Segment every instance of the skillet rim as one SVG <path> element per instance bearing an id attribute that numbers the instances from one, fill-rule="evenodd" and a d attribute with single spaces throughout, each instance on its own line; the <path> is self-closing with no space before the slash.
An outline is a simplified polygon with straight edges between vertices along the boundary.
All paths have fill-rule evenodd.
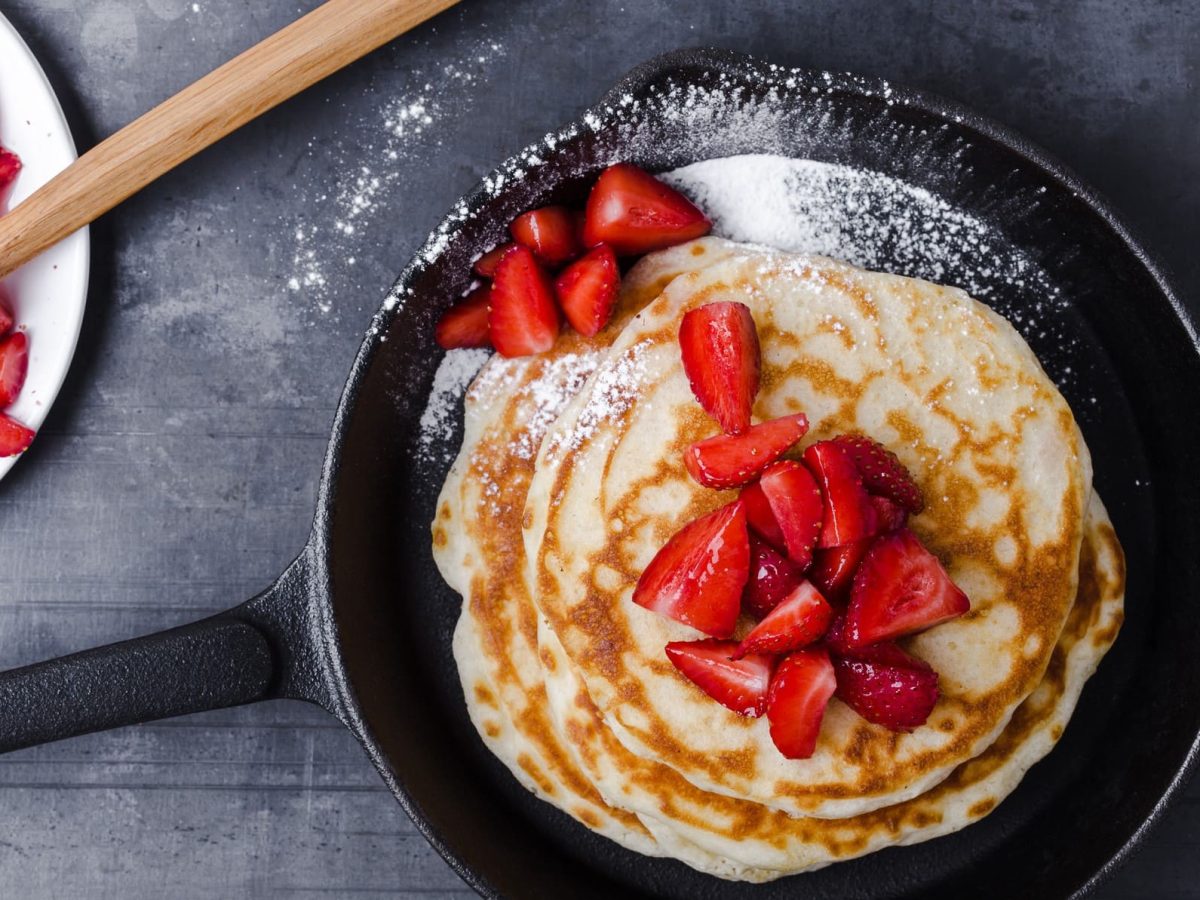
<path id="1" fill-rule="evenodd" d="M 399 772 L 395 771 L 364 718 L 345 664 L 334 611 L 330 554 L 333 508 L 347 430 L 362 386 L 380 345 L 379 339 L 400 309 L 399 299 L 410 293 L 413 284 L 496 191 L 488 187 L 507 177 L 530 153 L 554 155 L 554 146 L 577 136 L 590 116 L 605 122 L 622 94 L 634 94 L 677 70 L 699 67 L 738 77 L 776 78 L 785 73 L 812 79 L 827 74 L 815 69 L 777 66 L 746 53 L 702 47 L 668 50 L 633 67 L 580 115 L 508 157 L 484 176 L 452 206 L 399 275 L 374 316 L 352 364 L 336 410 L 320 479 L 312 534 L 307 548 L 312 564 L 312 603 L 336 714 L 361 743 L 386 785 L 420 833 L 465 883 L 488 900 L 503 897 L 484 874 L 466 862 L 449 840 L 432 826 Z M 1032 166 L 1100 218 L 1148 275 L 1183 329 L 1190 343 L 1200 356 L 1200 330 L 1174 287 L 1167 266 L 1146 248 L 1134 230 L 1121 220 L 1110 201 L 1075 175 L 1061 160 L 1014 130 L 956 101 L 931 92 L 898 85 L 880 77 L 838 72 L 832 95 L 890 96 L 900 103 L 958 128 L 967 128 Z M 1198 732 L 1172 777 L 1141 824 L 1128 837 L 1122 846 L 1069 896 L 1084 898 L 1130 858 L 1177 798 L 1200 762 L 1200 736 Z"/>

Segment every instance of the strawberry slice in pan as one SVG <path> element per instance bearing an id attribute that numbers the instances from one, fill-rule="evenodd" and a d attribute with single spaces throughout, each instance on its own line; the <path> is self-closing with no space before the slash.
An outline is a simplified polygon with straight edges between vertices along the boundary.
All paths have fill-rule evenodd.
<path id="1" fill-rule="evenodd" d="M 27 449 L 35 436 L 35 432 L 4 414 L 0 412 L 0 457 L 7 457 L 16 455 Z"/>
<path id="2" fill-rule="evenodd" d="M 512 242 L 508 242 L 499 245 L 486 253 L 476 260 L 472 267 L 473 273 L 486 278 L 493 278 L 499 262 L 516 244 Z"/>
<path id="3" fill-rule="evenodd" d="M 749 308 L 742 303 L 725 301 L 710 303 L 689 311 L 682 319 L 679 334 L 683 366 L 693 393 L 705 411 L 715 418 L 726 434 L 741 434 L 750 427 L 751 411 L 760 383 L 761 354 L 757 331 Z"/>
<path id="4" fill-rule="evenodd" d="M 856 434 L 843 434 L 832 439 L 850 453 L 868 491 L 873 494 L 888 498 L 913 514 L 919 513 L 923 509 L 924 501 L 920 490 L 909 472 L 893 453 L 871 438 Z"/>
<path id="5" fill-rule="evenodd" d="M 671 642 L 666 645 L 666 655 L 679 671 L 711 697 L 738 714 L 751 717 L 759 716 L 765 711 L 774 660 L 766 655 L 753 654 L 734 660 L 731 655 L 737 648 L 736 641 L 703 640 L 691 642 Z"/>
<path id="6" fill-rule="evenodd" d="M 616 256 L 608 245 L 599 245 L 563 270 L 554 281 L 555 292 L 566 319 L 576 331 L 585 336 L 594 336 L 608 323 L 617 300 L 620 284 L 620 274 Z"/>
<path id="7" fill-rule="evenodd" d="M 965 613 L 971 608 L 968 598 L 953 582 L 937 558 L 925 548 L 911 531 L 902 529 L 877 538 L 871 545 L 855 574 L 845 627 L 845 645 L 851 648 L 858 648 L 921 631 Z"/>
<path id="8" fill-rule="evenodd" d="M 882 643 L 847 656 L 835 655 L 833 661 L 837 684 L 836 696 L 867 721 L 895 731 L 910 731 L 926 722 L 938 699 L 938 675 L 926 662 L 908 654 L 894 643 Z"/>
<path id="9" fill-rule="evenodd" d="M 803 412 L 767 421 L 751 427 L 741 435 L 717 435 L 692 444 L 684 453 L 685 466 L 694 479 L 703 486 L 716 489 L 739 487 L 754 479 L 769 465 L 790 449 L 808 431 L 808 421 Z"/>
<path id="10" fill-rule="evenodd" d="M 28 340 L 25 332 L 17 331 L 0 340 L 0 408 L 7 407 L 15 401 L 24 383 L 28 367 Z"/>
<path id="11" fill-rule="evenodd" d="M 742 595 L 743 608 L 757 619 L 762 619 L 798 586 L 803 578 L 801 571 L 764 539 L 751 531 L 749 535 L 750 552 L 748 580 Z"/>
<path id="12" fill-rule="evenodd" d="M 22 166 L 21 162 L 18 156 L 2 147 L 0 147 L 0 192 L 2 192 L 14 181 Z"/>
<path id="13" fill-rule="evenodd" d="M 811 644 L 823 636 L 830 625 L 834 615 L 832 607 L 809 581 L 803 581 L 745 636 L 734 655 L 735 659 L 754 653 L 781 654 Z"/>
<path id="14" fill-rule="evenodd" d="M 647 609 L 688 625 L 713 637 L 728 638 L 732 635 L 740 609 L 741 595 L 747 580 L 749 567 L 749 543 L 744 510 L 740 502 L 735 501 L 693 521 L 677 532 L 655 556 L 640 577 L 633 593 L 633 602 Z"/>
<path id="15" fill-rule="evenodd" d="M 480 286 L 469 293 L 465 298 L 454 305 L 442 315 L 435 329 L 435 341 L 445 349 L 490 347 L 489 310 L 490 289 L 485 286 Z"/>
<path id="16" fill-rule="evenodd" d="M 822 497 L 815 479 L 805 466 L 793 460 L 782 460 L 775 463 L 765 471 L 759 483 L 782 534 L 788 557 L 803 570 L 812 563 L 812 555 L 822 529 L 823 506 Z"/>
<path id="17" fill-rule="evenodd" d="M 503 356 L 512 357 L 544 352 L 554 346 L 559 330 L 559 315 L 549 280 L 528 248 L 518 245 L 502 257 L 496 268 L 490 296 L 489 329 L 492 343 Z"/>
<path id="18" fill-rule="evenodd" d="M 772 740 L 783 755 L 791 759 L 805 759 L 811 757 L 815 750 L 825 709 L 837 686 L 833 665 L 826 650 L 820 646 L 794 651 L 779 664 L 772 679 L 767 701 L 767 714 Z"/>
<path id="19" fill-rule="evenodd" d="M 552 267 L 557 266 L 577 256 L 582 249 L 573 211 L 561 206 L 548 206 L 522 213 L 512 222 L 510 229 L 515 242 L 532 250 L 540 262 Z"/>
<path id="20" fill-rule="evenodd" d="M 590 247 L 607 242 L 620 255 L 640 254 L 681 243 L 707 234 L 711 229 L 711 222 L 694 204 L 677 191 L 632 164 L 620 163 L 608 168 L 599 176 L 588 197 L 583 235 L 584 244 Z"/>
<path id="21" fill-rule="evenodd" d="M 759 536 L 777 550 L 786 552 L 786 544 L 783 533 L 776 519 L 760 483 L 756 482 L 744 488 L 741 492 L 739 498 L 745 505 L 748 526 Z"/>
<path id="22" fill-rule="evenodd" d="M 869 538 L 837 547 L 818 549 L 814 552 L 812 565 L 807 575 L 830 601 L 843 602 L 848 596 L 856 570 L 871 543 Z"/>
<path id="23" fill-rule="evenodd" d="M 823 523 L 818 545 L 823 548 L 839 546 L 866 538 L 875 533 L 877 524 L 875 511 L 850 452 L 839 443 L 832 441 L 822 441 L 807 448 L 804 454 L 804 461 L 818 482 L 824 502 Z"/>
<path id="24" fill-rule="evenodd" d="M 885 496 L 870 494 L 868 498 L 876 513 L 876 530 L 879 534 L 897 530 L 906 526 L 909 512 L 901 505 Z"/>

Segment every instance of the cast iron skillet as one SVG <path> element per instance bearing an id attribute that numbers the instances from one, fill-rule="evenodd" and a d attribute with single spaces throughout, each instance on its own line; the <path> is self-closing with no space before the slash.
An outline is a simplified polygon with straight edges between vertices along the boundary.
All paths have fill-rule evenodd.
<path id="1" fill-rule="evenodd" d="M 950 102 L 871 79 L 779 69 L 729 52 L 679 50 L 639 66 L 582 118 L 504 164 L 457 205 L 402 274 L 361 346 L 335 418 L 311 539 L 272 588 L 227 613 L 166 632 L 0 674 L 0 749 L 7 750 L 130 723 L 273 698 L 301 698 L 321 705 L 353 731 L 404 809 L 460 875 L 486 897 L 946 897 L 1080 896 L 1129 854 L 1180 787 L 1195 762 L 1200 715 L 1200 615 L 1196 615 L 1200 489 L 1191 455 L 1200 442 L 1200 366 L 1195 328 L 1161 272 L 1102 201 L 1054 160 L 1015 134 Z M 762 886 L 723 883 L 673 862 L 639 857 L 599 838 L 522 790 L 482 746 L 468 722 L 449 646 L 460 603 L 432 566 L 428 522 L 458 434 L 424 445 L 418 425 L 441 354 L 431 340 L 435 318 L 466 287 L 471 256 L 499 241 L 514 214 L 552 200 L 577 200 L 596 171 L 619 157 L 656 171 L 701 159 L 747 152 L 769 152 L 850 164 L 899 176 L 994 226 L 997 242 L 937 274 L 948 283 L 964 282 L 964 266 L 977 276 L 1001 249 L 1020 249 L 1041 267 L 1065 300 L 1048 311 L 1038 293 L 998 276 L 979 291 L 989 303 L 1022 316 L 1025 332 L 1051 375 L 1060 379 L 1095 455 L 1096 480 L 1128 553 L 1127 626 L 1087 690 L 1062 742 L 990 817 L 954 835 Z M 897 246 L 884 267 L 905 274 L 928 274 L 930 263 Z M 713 89 L 729 106 L 698 104 L 690 88 Z"/>

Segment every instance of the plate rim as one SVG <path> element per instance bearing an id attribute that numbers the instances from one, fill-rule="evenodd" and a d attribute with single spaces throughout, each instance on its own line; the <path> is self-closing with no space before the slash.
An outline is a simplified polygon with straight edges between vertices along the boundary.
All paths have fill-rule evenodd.
<path id="1" fill-rule="evenodd" d="M 26 423 L 39 432 L 57 400 L 69 374 L 77 351 L 86 311 L 91 278 L 91 249 L 90 226 L 85 226 L 63 239 L 57 246 L 69 246 L 77 261 L 73 268 L 72 294 L 78 298 L 75 305 L 78 309 L 75 328 L 68 338 L 66 362 L 45 385 L 42 403 L 35 416 Z M 0 10 L 0 39 L 8 38 L 22 52 L 35 74 L 39 78 L 50 101 L 50 109 L 57 118 L 72 163 L 79 156 L 75 137 L 54 87 L 37 57 L 14 24 Z M 18 462 L 28 454 L 28 450 L 14 456 L 0 458 L 0 481 L 4 478 Z"/>

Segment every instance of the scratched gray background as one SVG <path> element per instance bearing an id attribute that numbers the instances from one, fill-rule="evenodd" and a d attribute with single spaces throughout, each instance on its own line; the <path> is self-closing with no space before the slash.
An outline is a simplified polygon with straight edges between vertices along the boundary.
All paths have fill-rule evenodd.
<path id="1" fill-rule="evenodd" d="M 95 227 L 93 284 L 83 337 L 70 379 L 36 446 L 0 486 L 0 666 L 7 667 L 180 623 L 225 608 L 264 587 L 305 539 L 334 401 L 368 318 L 387 286 L 445 208 L 498 160 L 576 113 L 625 70 L 649 55 L 681 45 L 720 44 L 793 64 L 868 72 L 949 95 L 1014 126 L 1064 159 L 1111 198 L 1175 271 L 1186 298 L 1200 297 L 1200 88 L 1200 4 L 1097 1 L 1067 4 L 744 0 L 726 3 L 513 1 L 471 2 L 313 89 L 167 177 Z M 217 898 L 288 896 L 467 897 L 465 886 L 427 846 L 382 787 L 352 738 L 323 714 L 299 704 L 281 703 L 202 715 L 73 740 L 0 758 L 0 897 Z M 310 7 L 316 0 L 0 0 L 49 71 L 84 148 Z M 1200 897 L 1200 784 L 1099 897 Z"/>

